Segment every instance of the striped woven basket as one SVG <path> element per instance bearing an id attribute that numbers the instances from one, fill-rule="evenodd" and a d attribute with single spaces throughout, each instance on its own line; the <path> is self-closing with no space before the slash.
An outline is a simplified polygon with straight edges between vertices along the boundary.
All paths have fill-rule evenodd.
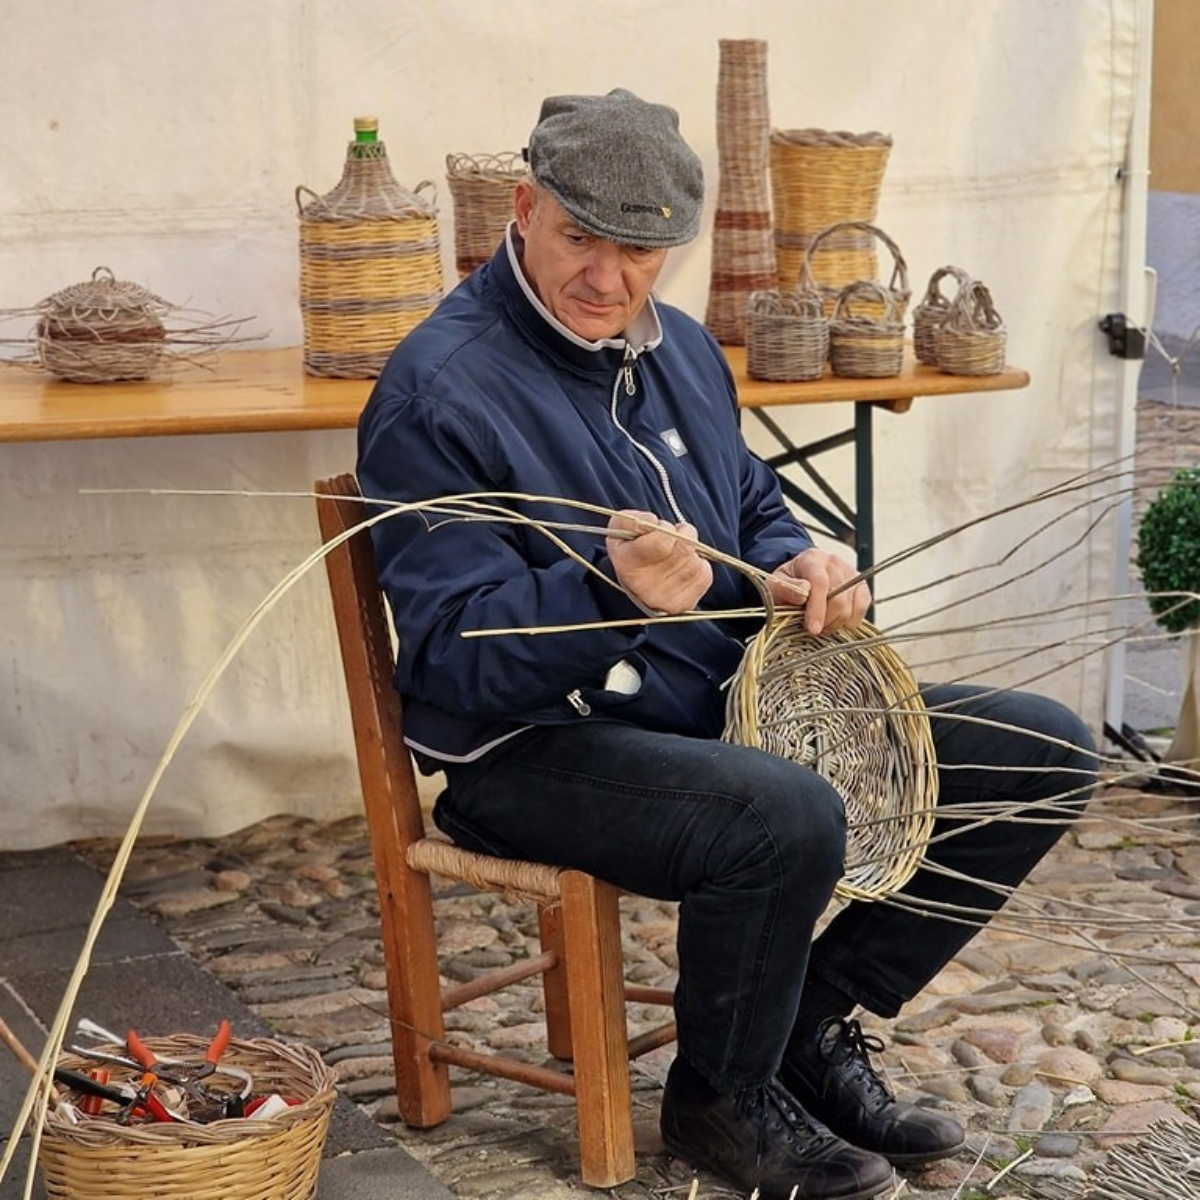
<path id="1" fill-rule="evenodd" d="M 862 280 L 848 285 L 838 296 L 830 323 L 830 364 L 837 376 L 855 378 L 884 378 L 899 375 L 903 366 L 904 322 L 896 313 L 894 295 L 876 281 Z"/>
<path id="2" fill-rule="evenodd" d="M 815 636 L 806 633 L 801 610 L 789 609 L 773 614 L 748 646 L 727 698 L 725 740 L 757 747 L 812 768 L 830 782 L 845 799 L 848 833 L 845 872 L 834 892 L 843 899 L 877 899 L 901 889 L 919 867 L 932 830 L 938 786 L 930 722 L 915 681 L 905 663 L 871 625 Z"/>
<path id="3" fill-rule="evenodd" d="M 820 297 L 812 293 L 786 292 L 773 289 L 751 293 L 748 303 L 746 348 L 747 373 L 751 378 L 775 381 L 802 381 L 820 378 L 825 371 L 829 344 L 829 326 Z"/>
<path id="4" fill-rule="evenodd" d="M 935 337 L 937 365 L 945 373 L 968 376 L 997 374 L 1003 370 L 1006 360 L 1006 328 L 987 287 L 977 280 L 970 280 L 961 288 Z"/>
<path id="5" fill-rule="evenodd" d="M 376 378 L 396 344 L 434 310 L 444 291 L 434 183 L 425 180 L 409 192 L 392 175 L 383 141 L 365 145 L 350 142 L 340 184 L 323 197 L 302 186 L 295 189 L 300 221 L 300 299 L 304 328 L 304 367 L 312 375 L 348 378 Z"/>
<path id="6" fill-rule="evenodd" d="M 913 310 L 913 337 L 915 358 L 923 364 L 936 366 L 938 361 L 936 345 L 936 335 L 949 313 L 953 297 L 948 297 L 941 292 L 942 281 L 950 277 L 958 284 L 955 295 L 969 280 L 967 273 L 957 267 L 948 265 L 940 268 L 931 275 L 925 294 L 921 301 Z"/>
<path id="7" fill-rule="evenodd" d="M 809 128 L 771 131 L 769 152 L 775 251 L 779 287 L 785 290 L 797 286 L 807 250 L 815 236 L 830 225 L 847 221 L 874 222 L 885 169 L 893 145 L 891 136 L 876 132 L 856 133 Z M 875 278 L 877 266 L 875 242 L 866 239 L 858 245 L 847 249 L 836 271 L 832 262 L 826 279 L 823 264 L 821 281 L 837 288 L 859 278 Z"/>
<path id="8" fill-rule="evenodd" d="M 519 151 L 496 154 L 449 154 L 446 159 L 446 174 L 453 205 L 456 267 L 460 280 L 490 259 L 503 239 L 506 228 L 513 215 L 513 193 L 517 183 L 530 174 Z"/>
<path id="9" fill-rule="evenodd" d="M 316 1195 L 320 1160 L 336 1095 L 335 1076 L 313 1049 L 266 1039 L 231 1040 L 220 1063 L 249 1072 L 255 1095 L 277 1094 L 298 1101 L 274 1116 L 215 1120 L 204 1124 L 165 1122 L 120 1124 L 110 1112 L 71 1123 L 57 1111 L 48 1115 L 38 1156 L 49 1200 L 263 1200 L 309 1200 Z M 202 1063 L 208 1040 L 180 1034 L 169 1038 L 147 1039 L 147 1044 L 160 1060 L 179 1059 Z M 142 1073 L 113 1065 L 111 1082 L 138 1084 Z M 87 1061 L 67 1054 L 58 1065 L 86 1072 Z M 100 1047 L 119 1055 L 124 1047 Z M 204 1082 L 223 1079 L 216 1073 Z"/>
<path id="10" fill-rule="evenodd" d="M 747 303 L 751 292 L 773 288 L 776 282 L 768 173 L 769 115 L 767 93 L 767 42 L 756 39 L 722 39 L 719 43 L 719 71 L 717 89 L 717 140 L 719 179 L 712 240 L 710 286 L 704 322 L 715 338 L 726 345 L 745 344 Z"/>

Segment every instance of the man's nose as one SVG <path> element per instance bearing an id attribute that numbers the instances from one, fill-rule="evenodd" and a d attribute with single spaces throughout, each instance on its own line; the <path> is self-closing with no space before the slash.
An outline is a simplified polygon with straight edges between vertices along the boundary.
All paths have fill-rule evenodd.
<path id="1" fill-rule="evenodd" d="M 621 289 L 622 256 L 620 247 L 611 242 L 598 241 L 592 249 L 587 266 L 587 282 L 596 292 L 608 294 Z"/>

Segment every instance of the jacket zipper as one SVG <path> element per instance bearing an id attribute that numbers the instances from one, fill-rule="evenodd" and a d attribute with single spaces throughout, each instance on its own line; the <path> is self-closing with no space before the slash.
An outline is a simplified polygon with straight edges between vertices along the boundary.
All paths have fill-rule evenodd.
<path id="1" fill-rule="evenodd" d="M 652 466 L 659 479 L 666 499 L 677 522 L 684 523 L 686 519 L 675 497 L 666 468 L 650 450 L 634 438 L 622 423 L 618 415 L 618 403 L 622 389 L 627 397 L 634 397 L 637 391 L 633 370 L 638 354 L 628 343 L 625 349 L 624 361 L 613 384 L 610 407 L 610 417 L 617 429 L 628 439 L 631 444 Z"/>
<path id="2" fill-rule="evenodd" d="M 590 715 L 592 711 L 591 707 L 583 698 L 580 689 L 576 688 L 567 695 L 567 700 L 576 710 L 580 716 L 586 717 Z"/>

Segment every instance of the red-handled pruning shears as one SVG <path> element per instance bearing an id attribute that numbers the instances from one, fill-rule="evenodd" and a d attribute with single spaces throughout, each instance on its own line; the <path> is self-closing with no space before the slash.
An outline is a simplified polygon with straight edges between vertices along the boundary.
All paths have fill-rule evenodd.
<path id="1" fill-rule="evenodd" d="M 144 1069 L 143 1086 L 148 1078 L 158 1077 L 181 1086 L 196 1099 L 206 1102 L 209 1098 L 198 1082 L 214 1072 L 231 1038 L 231 1022 L 227 1019 L 222 1019 L 206 1050 L 203 1063 L 190 1063 L 177 1061 L 161 1062 L 154 1053 L 142 1040 L 135 1029 L 129 1029 L 126 1038 L 126 1047 L 129 1053 Z"/>

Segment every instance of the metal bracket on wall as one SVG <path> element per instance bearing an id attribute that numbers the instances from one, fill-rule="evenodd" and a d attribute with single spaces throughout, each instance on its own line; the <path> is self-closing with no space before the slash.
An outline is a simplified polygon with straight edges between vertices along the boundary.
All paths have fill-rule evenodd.
<path id="1" fill-rule="evenodd" d="M 1146 339 L 1145 331 L 1129 321 L 1124 313 L 1109 313 L 1099 321 L 1099 328 L 1107 335 L 1109 351 L 1112 355 L 1120 358 L 1134 360 L 1145 359 Z"/>

